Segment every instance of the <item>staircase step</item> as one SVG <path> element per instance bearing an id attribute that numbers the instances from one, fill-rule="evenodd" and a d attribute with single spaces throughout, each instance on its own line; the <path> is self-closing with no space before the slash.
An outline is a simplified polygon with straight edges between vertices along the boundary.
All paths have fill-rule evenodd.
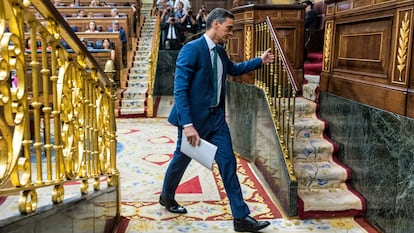
<path id="1" fill-rule="evenodd" d="M 128 77 L 128 82 L 148 82 L 149 80 L 149 75 L 147 74 L 129 74 Z"/>
<path id="2" fill-rule="evenodd" d="M 306 74 L 305 73 L 304 78 L 306 82 L 307 83 L 309 84 L 310 83 L 319 85 L 320 81 L 320 75 L 314 75 Z"/>
<path id="3" fill-rule="evenodd" d="M 315 102 L 317 101 L 319 94 L 319 85 L 315 83 L 309 83 L 307 84 L 303 84 L 302 89 L 303 97 Z"/>
<path id="4" fill-rule="evenodd" d="M 121 98 L 124 99 L 134 99 L 138 100 L 141 99 L 145 99 L 147 95 L 147 94 L 146 90 L 132 89 L 131 87 L 130 89 L 126 89 L 123 93 L 122 91 Z"/>
<path id="5" fill-rule="evenodd" d="M 297 97 L 295 101 L 295 116 L 296 118 L 301 117 L 312 117 L 315 113 L 317 110 L 318 105 L 316 103 L 305 98 Z"/>
<path id="6" fill-rule="evenodd" d="M 321 73 L 322 69 L 322 63 L 305 63 L 304 66 L 304 70 L 305 74 L 315 75 L 319 75 Z"/>
<path id="7" fill-rule="evenodd" d="M 336 188 L 349 179 L 349 175 L 348 170 L 334 162 L 299 162 L 295 161 L 294 166 L 295 171 L 301 171 L 295 173 L 298 181 L 298 189 L 321 188 L 319 189 L 328 188 Z"/>
<path id="8" fill-rule="evenodd" d="M 145 99 L 141 100 L 137 100 L 121 99 L 120 102 L 119 107 L 123 109 L 131 108 L 144 109 L 145 107 Z"/>
<path id="9" fill-rule="evenodd" d="M 148 74 L 149 71 L 148 68 L 141 67 L 135 68 L 137 67 L 132 67 L 129 72 L 131 73 L 129 74 L 136 75 L 143 75 Z"/>
<path id="10" fill-rule="evenodd" d="M 323 134 L 325 130 L 326 126 L 326 123 L 315 116 L 311 117 L 306 117 L 296 118 L 295 121 L 295 140 L 300 140 L 314 138 L 323 138 Z"/>
<path id="11" fill-rule="evenodd" d="M 293 157 L 294 162 L 313 162 L 332 161 L 332 154 L 336 153 L 337 147 L 332 143 L 325 139 L 321 138 L 314 138 L 308 139 L 295 140 L 294 144 Z"/>
<path id="12" fill-rule="evenodd" d="M 323 54 L 318 52 L 319 53 L 311 53 L 307 54 L 307 59 L 309 62 L 316 63 L 321 63 L 323 60 Z"/>
<path id="13" fill-rule="evenodd" d="M 361 202 L 361 198 L 350 190 L 346 184 L 342 184 L 339 188 L 323 189 L 304 189 L 298 190 L 299 202 L 299 208 L 298 216 L 303 219 L 308 218 L 346 216 L 359 216 L 364 214 L 365 205 L 365 201 Z"/>
<path id="14" fill-rule="evenodd" d="M 148 88 L 148 82 L 135 82 L 127 81 L 125 85 L 128 89 L 136 89 L 141 91 L 141 89 L 143 93 L 147 92 Z"/>

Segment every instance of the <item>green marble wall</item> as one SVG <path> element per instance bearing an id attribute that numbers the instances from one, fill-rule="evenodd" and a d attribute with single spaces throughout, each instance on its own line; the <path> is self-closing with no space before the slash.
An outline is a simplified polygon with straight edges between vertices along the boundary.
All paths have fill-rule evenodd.
<path id="1" fill-rule="evenodd" d="M 367 209 L 366 218 L 386 233 L 403 233 L 414 232 L 414 119 L 405 117 L 351 101 L 328 93 L 320 93 L 320 116 L 329 123 L 329 137 L 340 146 L 338 157 L 340 161 L 352 169 L 352 186 L 367 199 Z"/>

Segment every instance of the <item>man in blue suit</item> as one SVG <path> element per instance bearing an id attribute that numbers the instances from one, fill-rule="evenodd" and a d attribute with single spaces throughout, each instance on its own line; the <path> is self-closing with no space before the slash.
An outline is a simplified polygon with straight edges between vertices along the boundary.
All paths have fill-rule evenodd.
<path id="1" fill-rule="evenodd" d="M 224 105 L 225 99 L 225 79 L 227 74 L 234 76 L 249 72 L 259 68 L 263 65 L 274 61 L 274 56 L 269 48 L 260 58 L 255 58 L 249 61 L 235 64 L 231 62 L 222 46 L 232 34 L 234 15 L 226 9 L 216 8 L 208 15 L 206 23 L 206 33 L 201 37 L 185 45 L 181 50 L 177 58 L 174 85 L 174 95 L 175 103 L 168 118 L 169 122 L 178 127 L 178 137 L 176 149 L 165 175 L 163 187 L 160 197 L 160 204 L 166 207 L 168 211 L 181 214 L 187 213 L 186 209 L 175 201 L 175 192 L 184 173 L 191 159 L 180 151 L 181 140 L 186 140 L 194 147 L 200 145 L 200 137 L 210 142 L 218 147 L 215 157 L 229 201 L 234 221 L 234 231 L 245 231 L 256 232 L 271 224 L 267 221 L 258 221 L 251 217 L 249 209 L 243 198 L 239 181 L 236 172 L 236 161 L 233 150 L 229 129 L 225 119 Z"/>

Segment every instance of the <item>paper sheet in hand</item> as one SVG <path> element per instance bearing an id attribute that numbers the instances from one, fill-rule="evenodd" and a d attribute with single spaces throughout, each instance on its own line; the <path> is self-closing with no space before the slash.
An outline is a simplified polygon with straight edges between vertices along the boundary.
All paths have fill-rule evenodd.
<path id="1" fill-rule="evenodd" d="M 183 135 L 181 142 L 181 152 L 182 152 L 193 159 L 197 161 L 201 164 L 207 168 L 211 170 L 212 168 L 213 161 L 217 150 L 217 146 L 214 145 L 203 139 L 200 139 L 201 141 L 200 145 L 194 147 L 190 145 L 186 138 L 184 132 Z"/>

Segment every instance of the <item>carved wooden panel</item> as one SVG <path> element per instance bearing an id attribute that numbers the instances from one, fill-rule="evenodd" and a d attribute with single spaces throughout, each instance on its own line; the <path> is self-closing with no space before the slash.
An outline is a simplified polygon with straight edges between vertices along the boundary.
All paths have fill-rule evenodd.
<path id="1" fill-rule="evenodd" d="M 414 59 L 413 51 L 414 23 L 414 1 L 381 0 L 328 0 L 325 30 L 324 53 L 323 67 L 321 75 L 321 90 L 325 91 L 366 104 L 399 114 L 414 117 L 414 69 L 412 63 Z"/>
<path id="2" fill-rule="evenodd" d="M 365 21 L 357 24 L 352 22 L 344 24 L 336 24 L 335 51 L 333 69 L 342 69 L 363 76 L 368 72 L 370 76 L 385 79 L 387 78 L 388 68 L 390 61 L 390 51 L 392 51 L 391 46 L 389 42 L 391 38 L 391 29 L 392 22 L 390 18 L 382 18 Z"/>

